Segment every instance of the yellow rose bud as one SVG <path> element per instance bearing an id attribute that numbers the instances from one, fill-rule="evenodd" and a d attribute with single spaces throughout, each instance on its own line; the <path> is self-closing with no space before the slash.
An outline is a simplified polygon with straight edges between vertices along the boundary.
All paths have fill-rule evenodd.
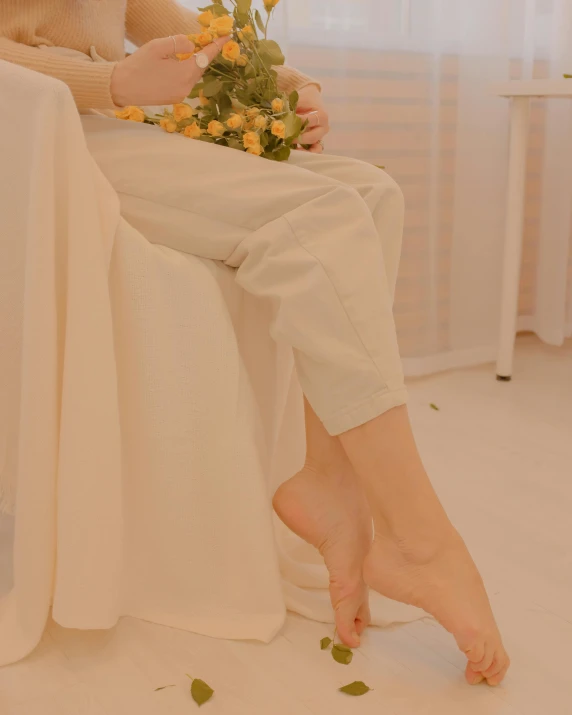
<path id="1" fill-rule="evenodd" d="M 214 36 L 210 32 L 206 30 L 197 35 L 195 40 L 195 44 L 202 48 L 203 48 L 213 42 Z"/>
<path id="2" fill-rule="evenodd" d="M 160 120 L 160 125 L 166 132 L 171 133 L 176 132 L 178 127 L 176 122 L 170 118 L 164 118 Z"/>
<path id="3" fill-rule="evenodd" d="M 251 119 L 259 115 L 261 111 L 260 108 L 253 106 L 255 107 L 250 107 L 246 109 L 246 116 L 250 119 Z"/>
<path id="4" fill-rule="evenodd" d="M 269 12 L 274 8 L 275 8 L 279 1 L 280 0 L 264 0 L 264 5 L 265 9 Z"/>
<path id="5" fill-rule="evenodd" d="M 197 17 L 198 21 L 203 27 L 208 28 L 214 20 L 214 14 L 209 10 L 202 13 Z"/>
<path id="6" fill-rule="evenodd" d="M 271 131 L 274 136 L 281 138 L 285 138 L 285 129 L 286 129 L 284 121 L 274 121 L 272 124 Z"/>
<path id="7" fill-rule="evenodd" d="M 209 105 L 210 100 L 205 96 L 203 90 L 201 90 L 203 89 L 199 90 L 199 101 L 202 106 L 205 106 Z"/>
<path id="8" fill-rule="evenodd" d="M 263 148 L 259 145 L 251 147 L 247 148 L 247 153 L 259 156 L 263 153 Z"/>
<path id="9" fill-rule="evenodd" d="M 242 127 L 244 119 L 239 115 L 235 113 L 231 115 L 228 119 L 226 123 L 229 129 L 237 129 Z"/>
<path id="10" fill-rule="evenodd" d="M 190 118 L 196 114 L 196 110 L 188 104 L 184 103 L 180 103 L 173 106 L 173 113 L 175 121 L 179 122 L 185 119 Z"/>
<path id="11" fill-rule="evenodd" d="M 225 128 L 223 124 L 216 120 L 212 120 L 208 125 L 207 130 L 209 134 L 215 137 L 219 137 L 224 134 Z"/>
<path id="12" fill-rule="evenodd" d="M 254 148 L 260 146 L 260 136 L 255 132 L 248 132 L 243 135 L 243 143 L 246 149 Z"/>
<path id="13" fill-rule="evenodd" d="M 190 59 L 193 55 L 195 53 L 183 53 L 185 54 L 178 53 L 176 56 L 179 61 L 184 61 Z"/>
<path id="14" fill-rule="evenodd" d="M 203 131 L 196 122 L 191 123 L 193 124 L 188 125 L 185 129 L 183 133 L 186 137 L 197 139 L 200 137 Z"/>
<path id="15" fill-rule="evenodd" d="M 239 38 L 244 41 L 246 39 L 252 39 L 256 36 L 254 30 L 251 25 L 246 25 L 238 34 Z"/>
<path id="16" fill-rule="evenodd" d="M 241 52 L 239 44 L 236 42 L 231 40 L 224 45 L 222 49 L 222 56 L 226 59 L 230 61 L 234 61 L 240 56 Z"/>
<path id="17" fill-rule="evenodd" d="M 248 65 L 249 59 L 247 55 L 243 54 L 241 54 L 236 60 L 236 62 L 237 66 L 241 67 L 245 67 Z"/>
<path id="18" fill-rule="evenodd" d="M 283 112 L 284 108 L 284 102 L 281 98 L 277 98 L 272 101 L 271 107 L 272 105 L 272 111 L 275 113 L 279 113 Z"/>
<path id="19" fill-rule="evenodd" d="M 145 118 L 145 113 L 141 108 L 134 106 L 128 106 L 122 110 L 116 111 L 115 115 L 119 119 L 138 122 L 144 122 Z"/>
<path id="20" fill-rule="evenodd" d="M 234 27 L 234 18 L 228 15 L 224 15 L 214 19 L 211 23 L 209 28 L 212 33 L 220 37 L 230 35 Z"/>
<path id="21" fill-rule="evenodd" d="M 267 119 L 264 115 L 259 115 L 254 121 L 254 125 L 257 129 L 261 129 L 262 130 L 266 129 L 268 120 Z"/>

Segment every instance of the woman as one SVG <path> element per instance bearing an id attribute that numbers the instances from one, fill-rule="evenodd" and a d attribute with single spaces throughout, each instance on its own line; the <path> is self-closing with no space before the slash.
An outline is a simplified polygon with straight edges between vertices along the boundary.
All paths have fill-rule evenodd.
<path id="1" fill-rule="evenodd" d="M 433 489 L 417 452 L 406 409 L 406 394 L 392 315 L 392 304 L 399 259 L 403 212 L 402 193 L 372 166 L 350 159 L 319 156 L 329 123 L 317 83 L 290 68 L 279 68 L 281 90 L 300 90 L 300 111 L 309 117 L 309 128 L 301 141 L 312 146 L 309 152 L 295 152 L 289 164 L 278 164 L 224 148 L 158 132 L 152 127 L 87 115 L 83 120 L 90 151 L 121 198 L 122 214 L 131 223 L 157 227 L 148 240 L 224 263 L 236 269 L 236 279 L 249 293 L 270 299 L 273 309 L 272 337 L 289 342 L 294 350 L 299 378 L 306 397 L 307 460 L 303 469 L 280 488 L 274 498 L 274 509 L 287 526 L 322 552 L 331 576 L 330 590 L 339 636 L 354 648 L 369 621 L 368 586 L 395 600 L 411 603 L 433 614 L 454 636 L 468 659 L 467 682 L 500 684 L 510 665 L 480 576 L 462 540 L 449 521 Z M 107 110 L 128 105 L 162 105 L 181 101 L 201 78 L 205 65 L 219 53 L 225 37 L 206 47 L 200 59 L 178 62 L 172 55 L 194 50 L 186 35 L 197 30 L 196 16 L 169 0 L 127 0 L 84 0 L 3 0 L 0 9 L 0 58 L 52 75 L 68 84 L 80 110 Z M 141 48 L 126 59 L 123 51 L 125 35 Z"/>

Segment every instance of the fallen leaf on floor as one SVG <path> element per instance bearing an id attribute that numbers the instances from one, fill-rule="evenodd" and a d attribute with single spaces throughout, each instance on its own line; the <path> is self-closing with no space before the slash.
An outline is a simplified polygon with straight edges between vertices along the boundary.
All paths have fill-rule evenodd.
<path id="1" fill-rule="evenodd" d="M 169 685 L 165 686 L 162 686 L 155 689 L 155 692 L 163 690 L 167 688 L 175 687 L 175 685 Z"/>
<path id="2" fill-rule="evenodd" d="M 191 695 L 193 699 L 198 705 L 200 707 L 211 699 L 214 694 L 214 691 L 207 683 L 200 679 L 192 679 L 191 690 Z"/>
<path id="3" fill-rule="evenodd" d="M 332 656 L 336 662 L 341 664 L 348 665 L 352 662 L 353 656 L 352 650 L 348 647 L 340 644 L 335 644 L 332 649 Z"/>
<path id="4" fill-rule="evenodd" d="M 320 644 L 321 650 L 326 650 L 332 642 L 332 639 L 328 637 L 321 639 Z"/>
<path id="5" fill-rule="evenodd" d="M 430 404 L 430 408 L 436 411 L 440 411 L 440 409 L 436 404 L 432 403 Z"/>
<path id="6" fill-rule="evenodd" d="M 352 696 L 356 697 L 364 695 L 372 690 L 365 684 L 361 681 L 356 681 L 339 689 L 339 691 Z"/>

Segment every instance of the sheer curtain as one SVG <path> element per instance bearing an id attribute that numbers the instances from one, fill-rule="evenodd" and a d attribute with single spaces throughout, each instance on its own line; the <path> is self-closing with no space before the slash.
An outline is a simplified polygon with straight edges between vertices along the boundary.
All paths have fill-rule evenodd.
<path id="1" fill-rule="evenodd" d="M 487 362 L 495 358 L 498 327 L 508 145 L 508 102 L 492 96 L 490 85 L 511 78 L 561 77 L 563 72 L 572 73 L 572 0 L 283 0 L 277 7 L 273 35 L 284 45 L 289 63 L 320 79 L 331 112 L 333 129 L 326 149 L 384 166 L 403 188 L 407 203 L 406 230 L 396 309 L 399 338 L 409 374 L 422 374 L 450 367 Z M 531 128 L 525 243 L 520 308 L 520 329 L 534 331 L 545 341 L 557 345 L 572 334 L 572 128 L 571 102 L 534 103 Z"/>

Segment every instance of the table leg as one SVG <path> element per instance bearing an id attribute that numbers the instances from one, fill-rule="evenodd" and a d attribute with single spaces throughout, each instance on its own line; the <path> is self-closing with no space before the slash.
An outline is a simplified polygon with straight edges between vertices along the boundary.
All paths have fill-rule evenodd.
<path id="1" fill-rule="evenodd" d="M 502 292 L 500 337 L 497 367 L 497 380 L 510 381 L 512 377 L 514 350 L 516 334 L 524 225 L 525 190 L 530 102 L 528 97 L 512 98 L 511 111 L 511 130 L 506 225 Z"/>

